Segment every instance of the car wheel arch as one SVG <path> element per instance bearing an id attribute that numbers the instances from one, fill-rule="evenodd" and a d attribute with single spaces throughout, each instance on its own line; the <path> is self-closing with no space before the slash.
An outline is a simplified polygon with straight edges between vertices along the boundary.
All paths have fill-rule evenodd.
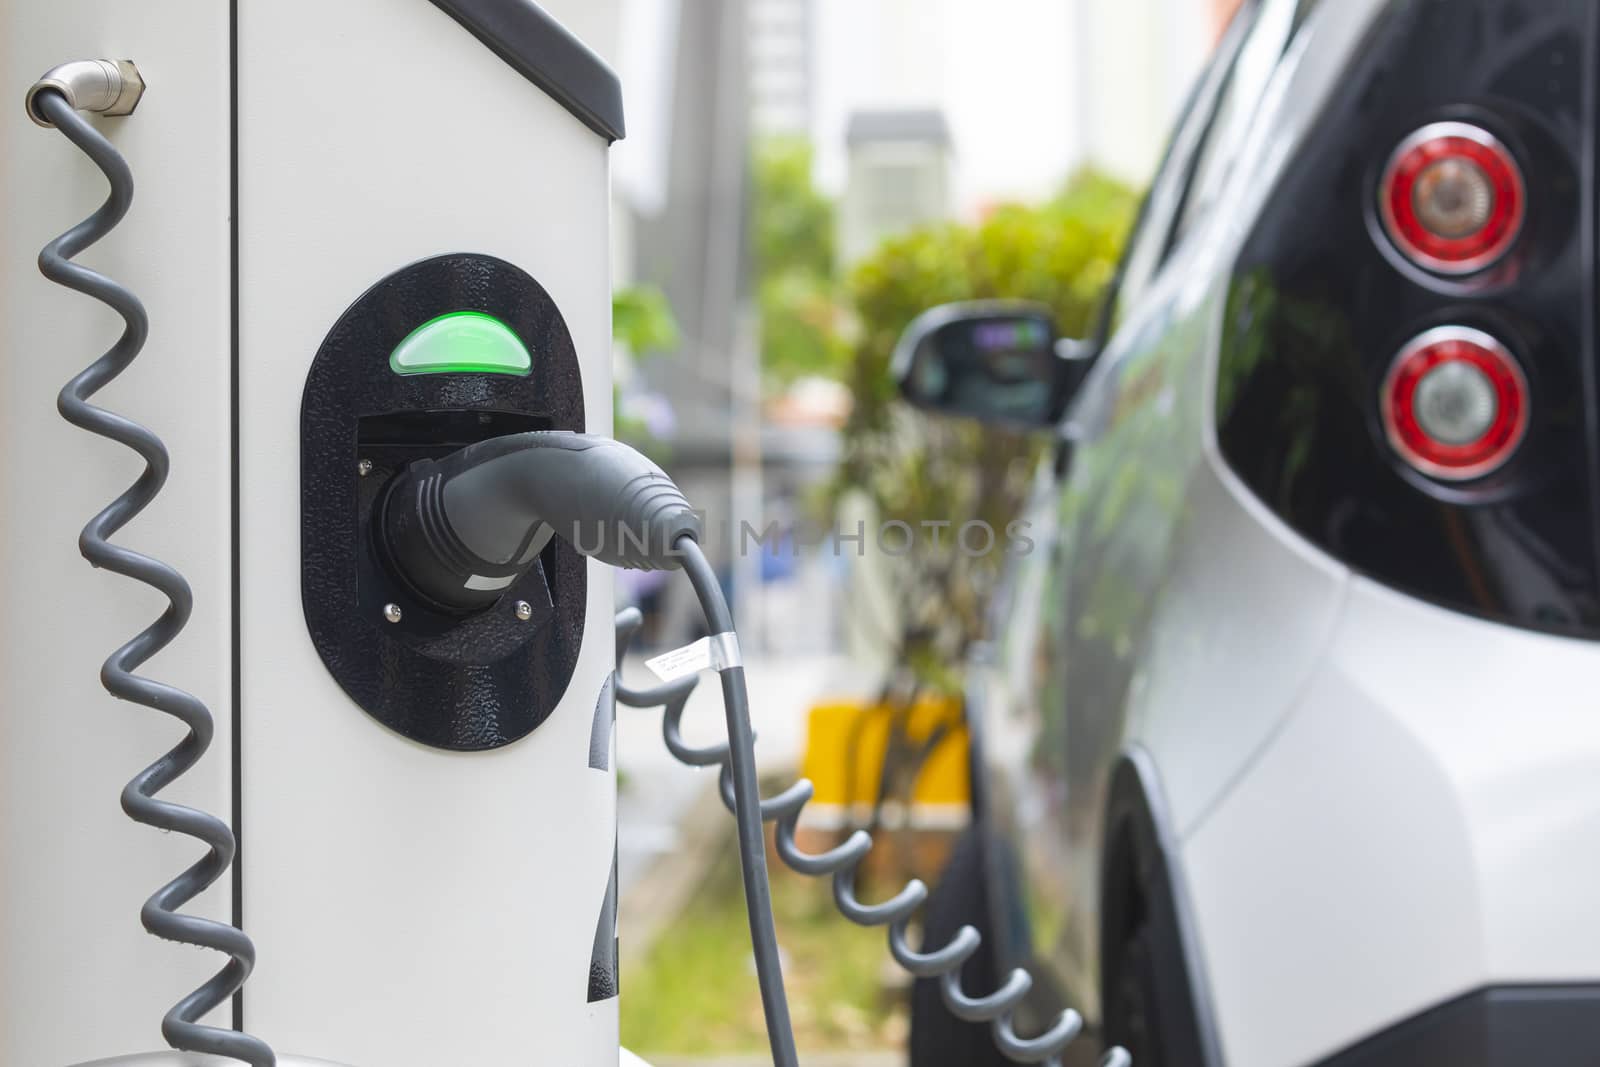
<path id="1" fill-rule="evenodd" d="M 1153 991 L 1161 1009 L 1161 1046 L 1168 1050 L 1183 1050 L 1174 1062 L 1195 1064 L 1199 1067 L 1222 1067 L 1223 1058 L 1195 922 L 1185 886 L 1176 832 L 1155 762 L 1147 750 L 1134 744 L 1125 749 L 1111 771 L 1103 825 L 1099 925 L 1102 1012 L 1108 1012 L 1119 965 L 1117 957 L 1128 939 L 1144 928 L 1160 987 Z"/>

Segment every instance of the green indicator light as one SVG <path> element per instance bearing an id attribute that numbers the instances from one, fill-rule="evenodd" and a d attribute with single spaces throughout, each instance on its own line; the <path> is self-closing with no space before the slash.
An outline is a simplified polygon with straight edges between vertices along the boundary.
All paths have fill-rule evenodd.
<path id="1" fill-rule="evenodd" d="M 460 311 L 437 317 L 417 328 L 396 347 L 390 358 L 391 370 L 401 375 L 456 373 L 489 373 L 525 376 L 531 374 L 532 358 L 516 334 L 500 320 L 480 312 Z"/>

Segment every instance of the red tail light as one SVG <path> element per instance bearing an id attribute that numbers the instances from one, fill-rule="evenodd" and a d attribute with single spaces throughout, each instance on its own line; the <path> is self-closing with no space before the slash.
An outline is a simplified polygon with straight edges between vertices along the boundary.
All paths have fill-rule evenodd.
<path id="1" fill-rule="evenodd" d="M 1440 122 L 1419 129 L 1398 147 L 1386 168 L 1380 192 L 1380 206 L 1386 231 L 1398 249 L 1419 266 L 1442 274 L 1464 274 L 1483 269 L 1501 258 L 1515 241 L 1521 229 L 1526 211 L 1526 192 L 1522 174 L 1513 156 L 1495 137 L 1479 127 L 1459 122 Z"/>
<path id="2" fill-rule="evenodd" d="M 1411 342 L 1398 354 L 1383 384 L 1381 402 L 1383 422 L 1391 446 L 1413 468 L 1435 478 L 1457 481 L 1485 476 L 1504 464 L 1516 450 L 1526 431 L 1529 414 L 1528 384 L 1520 366 L 1502 344 L 1482 331 L 1448 325 L 1428 331 Z"/>

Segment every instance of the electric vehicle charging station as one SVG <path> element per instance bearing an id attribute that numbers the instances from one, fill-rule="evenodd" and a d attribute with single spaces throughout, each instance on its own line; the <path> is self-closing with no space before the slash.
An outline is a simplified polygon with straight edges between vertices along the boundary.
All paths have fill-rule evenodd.
<path id="1" fill-rule="evenodd" d="M 890 953 L 966 1021 L 991 1023 L 996 1047 L 1011 1060 L 1057 1066 L 1084 1023 L 1070 1011 L 1035 1038 L 1017 1036 L 1011 1018 L 1032 983 L 1020 969 L 983 997 L 962 990 L 960 968 L 981 946 L 971 926 L 943 946 L 910 947 L 907 926 L 928 895 L 920 881 L 876 905 L 857 900 L 854 873 L 872 844 L 864 831 L 822 855 L 799 851 L 794 835 L 811 783 L 760 798 L 740 648 L 718 578 L 699 546 L 702 520 L 659 467 L 610 439 L 608 146 L 623 133 L 620 86 L 605 65 L 531 0 L 252 0 L 146 9 L 100 0 L 64 0 L 47 8 L 0 8 L 5 82 L 28 87 L 24 107 L 6 112 L 0 317 L 5 321 L 0 585 L 10 596 L 0 629 L 0 853 L 0 1062 L 138 1067 L 296 1067 L 618 1063 L 614 707 L 663 708 L 664 742 L 686 765 L 720 767 L 723 798 L 735 818 L 756 966 L 775 1066 L 797 1067 L 767 883 L 764 822 L 775 822 L 777 856 L 799 874 L 831 877 L 845 919 L 887 929 Z M 632 689 L 614 673 L 639 614 L 612 615 L 610 567 L 684 570 L 706 615 L 707 638 L 650 662 L 666 684 Z M 678 731 L 688 694 L 705 669 L 720 674 L 728 743 L 692 749 Z M 157 1022 L 173 1053 L 151 1053 Z"/>
<path id="2" fill-rule="evenodd" d="M 238 865 L 184 911 L 241 925 L 264 951 L 238 1005 L 244 1026 L 279 1049 L 357 1065 L 489 1064 L 527 1058 L 566 1065 L 617 1062 L 616 982 L 603 989 L 615 828 L 614 769 L 589 751 L 612 657 L 610 569 L 552 547 L 553 576 L 488 626 L 523 655 L 561 645 L 540 690 L 542 724 L 491 723 L 495 690 L 481 690 L 473 753 L 416 741 L 363 711 L 324 664 L 301 592 L 338 584 L 338 573 L 302 574 L 302 498 L 348 512 L 385 471 L 361 478 L 362 462 L 513 425 L 610 431 L 608 145 L 621 134 L 620 92 L 609 69 L 531 4 L 279 0 L 147 5 L 65 0 L 0 8 L 4 109 L 0 307 L 5 318 L 3 510 L 0 755 L 0 1064 L 75 1064 L 158 1047 L 161 1015 L 218 969 L 218 957 L 162 943 L 138 927 L 138 902 L 195 860 L 196 842 L 132 824 L 116 807 L 120 785 L 182 735 L 164 715 L 108 699 L 98 682 L 101 660 L 160 613 L 160 597 L 78 559 L 78 529 L 139 474 L 138 459 L 61 421 L 51 402 L 60 384 L 106 349 L 117 319 L 94 301 L 38 277 L 37 250 L 104 199 L 104 180 L 89 160 L 23 114 L 20 92 L 56 64 L 107 57 L 132 60 L 148 86 L 134 116 L 93 120 L 126 158 L 138 190 L 128 218 L 85 259 L 143 300 L 151 323 L 145 351 L 103 402 L 156 431 L 172 453 L 171 483 L 121 540 L 173 564 L 195 589 L 195 612 L 183 637 L 146 672 L 201 696 L 217 723 L 211 750 L 168 795 L 234 825 L 242 844 Z M 383 328 L 406 336 L 435 312 L 497 311 L 530 358 L 516 373 L 395 373 L 388 350 L 349 352 L 334 392 L 366 377 L 372 392 L 331 399 L 306 383 L 331 331 L 371 288 L 425 260 L 434 264 L 425 299 L 383 312 Z M 344 620 L 360 670 L 433 660 L 414 619 L 388 623 L 381 604 L 371 618 Z M 340 443 L 326 483 L 301 482 L 316 456 L 307 428 Z M 406 440 L 407 411 L 447 413 Z M 355 455 L 362 415 L 377 440 L 373 457 Z M 372 400 L 385 406 L 328 414 L 325 407 Z M 206 1021 L 229 1026 L 226 1006 Z"/>

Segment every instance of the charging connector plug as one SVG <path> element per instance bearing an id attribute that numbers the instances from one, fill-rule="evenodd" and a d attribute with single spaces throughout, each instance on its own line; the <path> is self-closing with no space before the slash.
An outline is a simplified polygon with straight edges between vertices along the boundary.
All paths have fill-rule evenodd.
<path id="1" fill-rule="evenodd" d="M 700 538 L 703 523 L 671 479 L 646 457 L 616 440 L 563 431 L 540 431 L 505 436 L 469 446 L 442 459 L 415 462 L 396 479 L 382 505 L 380 538 L 387 561 L 419 597 L 448 612 L 465 613 L 489 607 L 532 566 L 552 536 L 557 534 L 582 553 L 617 567 L 639 570 L 669 570 L 681 567 L 680 537 Z"/>

